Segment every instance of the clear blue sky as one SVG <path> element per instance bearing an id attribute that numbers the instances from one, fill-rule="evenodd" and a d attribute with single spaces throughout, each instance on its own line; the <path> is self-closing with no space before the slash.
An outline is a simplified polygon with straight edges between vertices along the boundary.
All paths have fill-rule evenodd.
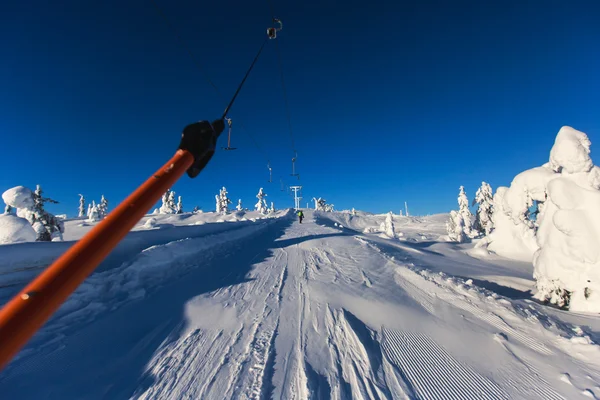
<path id="1" fill-rule="evenodd" d="M 406 200 L 414 214 L 446 212 L 455 207 L 459 184 L 465 185 L 470 199 L 483 179 L 496 186 L 509 184 L 516 173 L 546 162 L 557 131 L 564 124 L 586 132 L 592 141 L 592 156 L 600 162 L 600 1 L 388 1 L 273 1 L 276 14 L 285 24 L 279 38 L 298 154 L 298 166 L 305 197 L 322 196 L 340 209 L 353 207 L 375 212 L 397 211 Z M 182 127 L 194 121 L 218 117 L 260 45 L 271 17 L 267 1 L 158 1 L 223 94 L 220 98 L 199 72 L 149 1 L 65 1 L 59 2 L 7 2 L 0 13 L 0 133 L 0 189 L 41 183 L 47 195 L 62 202 L 50 209 L 57 213 L 76 213 L 79 192 L 97 201 L 103 192 L 113 206 L 166 161 L 176 149 Z M 218 187 L 225 185 L 234 199 L 242 198 L 246 206 L 252 206 L 261 185 L 278 207 L 293 206 L 291 198 L 280 191 L 279 176 L 289 185 L 292 152 L 283 103 L 274 43 L 269 44 L 230 114 L 234 121 L 240 120 L 273 164 L 275 183 L 267 184 L 266 158 L 241 129 L 234 129 L 235 152 L 218 152 L 206 170 L 195 181 L 185 177 L 174 187 L 189 211 L 195 204 L 212 211 Z"/>

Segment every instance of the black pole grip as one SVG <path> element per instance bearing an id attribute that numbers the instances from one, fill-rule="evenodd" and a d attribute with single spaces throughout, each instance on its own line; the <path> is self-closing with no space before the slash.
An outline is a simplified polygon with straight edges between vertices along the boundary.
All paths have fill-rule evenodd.
<path id="1" fill-rule="evenodd" d="M 187 126 L 183 129 L 182 136 L 179 149 L 187 150 L 194 156 L 195 162 L 187 171 L 189 178 L 195 178 L 201 172 L 210 160 L 215 152 L 217 139 L 223 131 L 225 126 L 223 119 L 214 120 L 212 124 L 207 121 L 202 121 L 191 124 Z"/>

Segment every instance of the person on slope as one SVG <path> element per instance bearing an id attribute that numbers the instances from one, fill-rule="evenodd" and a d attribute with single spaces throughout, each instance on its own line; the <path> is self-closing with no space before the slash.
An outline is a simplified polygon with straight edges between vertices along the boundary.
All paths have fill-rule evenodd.
<path id="1" fill-rule="evenodd" d="M 301 224 L 304 217 L 304 215 L 302 211 L 300 209 L 297 214 L 299 219 L 299 223 Z"/>

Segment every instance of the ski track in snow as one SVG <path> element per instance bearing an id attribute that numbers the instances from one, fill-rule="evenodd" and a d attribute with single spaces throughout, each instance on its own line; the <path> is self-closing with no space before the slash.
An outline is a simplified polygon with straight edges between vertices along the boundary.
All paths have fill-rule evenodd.
<path id="1" fill-rule="evenodd" d="M 234 242 L 221 244 L 209 258 L 194 262 L 195 253 L 188 247 L 181 272 L 165 274 L 161 287 L 131 301 L 131 313 L 120 303 L 101 305 L 104 324 L 97 325 L 88 318 L 62 318 L 82 326 L 66 331 L 62 337 L 29 348 L 0 378 L 0 391 L 10 398 L 63 399 L 73 398 L 196 399 L 506 399 L 544 399 L 587 398 L 598 392 L 599 369 L 584 362 L 589 345 L 578 359 L 567 358 L 565 341 L 531 315 L 489 299 L 486 291 L 467 287 L 458 280 L 413 266 L 423 251 L 400 244 L 390 251 L 391 241 L 317 224 L 308 211 L 303 225 L 283 219 L 249 236 L 240 231 Z M 115 342 L 136 324 L 136 314 L 155 297 L 166 303 L 173 297 L 182 297 L 165 320 L 152 331 L 129 337 L 123 343 L 135 342 L 134 347 L 120 347 L 114 363 L 125 368 L 142 352 L 148 356 L 122 383 L 119 369 L 108 369 L 92 383 L 87 376 L 77 376 L 79 348 L 84 346 L 86 335 L 101 337 L 116 335 Z M 47 389 L 27 384 L 49 373 L 51 368 L 73 380 Z M 470 354 L 457 353 L 456 326 L 462 320 L 465 338 L 481 345 Z M 114 320 L 122 329 L 106 332 L 114 317 L 106 310 L 117 305 L 125 316 Z M 101 352 L 85 352 L 88 364 L 107 362 Z M 169 245 L 154 249 L 168 259 Z M 216 280 L 205 288 L 207 278 Z M 191 295 L 170 296 L 185 291 Z M 568 365 L 570 374 L 562 373 Z"/>

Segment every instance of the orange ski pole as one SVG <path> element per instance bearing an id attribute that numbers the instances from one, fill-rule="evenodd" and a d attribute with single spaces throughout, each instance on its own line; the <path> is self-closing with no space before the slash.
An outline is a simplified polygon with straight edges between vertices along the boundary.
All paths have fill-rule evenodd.
<path id="1" fill-rule="evenodd" d="M 106 257 L 168 189 L 187 171 L 190 177 L 196 177 L 213 155 L 217 139 L 224 127 L 222 119 L 211 123 L 204 121 L 189 125 L 184 129 L 180 146 L 172 158 L 128 197 L 112 212 L 4 306 L 0 313 L 0 369 L 4 368 L 17 353 L 60 306 L 67 298 Z"/>

